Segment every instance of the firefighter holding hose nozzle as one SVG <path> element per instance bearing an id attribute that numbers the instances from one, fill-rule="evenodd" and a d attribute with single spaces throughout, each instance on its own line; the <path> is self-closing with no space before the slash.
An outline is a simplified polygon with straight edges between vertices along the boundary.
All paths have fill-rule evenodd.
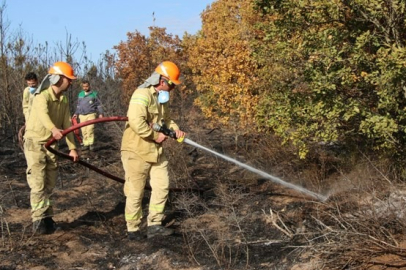
<path id="1" fill-rule="evenodd" d="M 173 62 L 165 61 L 158 65 L 150 77 L 133 92 L 127 114 L 128 118 L 123 135 L 121 147 L 121 157 L 125 174 L 124 193 L 126 197 L 125 216 L 129 240 L 140 240 L 144 237 L 139 228 L 142 217 L 142 200 L 147 179 L 150 178 L 151 194 L 148 218 L 147 237 L 166 236 L 173 234 L 173 229 L 162 226 L 165 204 L 168 198 L 169 186 L 168 164 L 162 144 L 169 137 L 163 133 L 153 129 L 152 124 L 163 122 L 176 134 L 176 138 L 182 138 L 186 135 L 171 118 L 168 104 L 170 93 L 175 87 L 181 83 L 179 79 L 180 73 L 179 69 Z"/>

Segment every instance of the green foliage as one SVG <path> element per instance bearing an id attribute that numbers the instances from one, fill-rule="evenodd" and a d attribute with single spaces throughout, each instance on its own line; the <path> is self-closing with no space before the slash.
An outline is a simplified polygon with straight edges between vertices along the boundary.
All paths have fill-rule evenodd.
<path id="1" fill-rule="evenodd" d="M 256 39 L 251 43 L 255 51 L 254 58 L 262 65 L 258 71 L 261 85 L 263 98 L 257 108 L 257 123 L 263 130 L 272 130 L 286 142 L 291 142 L 298 147 L 300 156 L 305 157 L 310 146 L 315 143 L 324 142 L 354 143 L 391 153 L 404 146 L 405 140 L 404 112 L 405 98 L 404 93 L 405 63 L 404 35 L 405 31 L 405 5 L 403 1 L 357 1 L 349 3 L 341 1 L 258 1 L 256 7 L 263 17 L 252 27 L 257 31 Z"/>
<path id="2" fill-rule="evenodd" d="M 63 55 L 66 61 L 72 62 L 78 74 L 83 74 L 95 83 L 95 87 L 108 93 L 109 89 L 121 88 L 124 105 L 135 88 L 147 79 L 158 63 L 164 60 L 172 60 L 181 67 L 183 84 L 175 94 L 181 96 L 179 108 L 185 107 L 184 101 L 193 98 L 202 111 L 212 122 L 230 126 L 238 130 L 251 130 L 256 127 L 263 131 L 272 132 L 281 137 L 283 142 L 295 145 L 301 157 L 305 157 L 312 145 L 322 143 L 335 143 L 355 145 L 378 151 L 383 154 L 401 154 L 406 145 L 405 93 L 406 57 L 406 24 L 405 1 L 363 0 L 346 1 L 332 0 L 217 0 L 202 13 L 202 30 L 196 35 L 185 35 L 183 40 L 166 33 L 165 28 L 151 27 L 149 38 L 136 31 L 127 35 L 128 39 L 115 47 L 118 53 L 118 60 L 112 55 L 106 54 L 104 60 L 99 64 L 75 62 L 72 56 L 79 44 L 66 44 L 66 50 L 60 45 L 60 51 L 49 54 L 48 44 L 35 46 L 23 37 L 19 36 L 12 40 L 3 27 L 5 39 L 1 41 L 0 72 L 3 82 L 0 90 L 1 96 L 0 125 L 9 125 L 22 122 L 22 115 L 19 108 L 21 91 L 24 87 L 23 77 L 26 72 L 33 70 L 43 77 L 56 55 Z M 120 104 L 115 99 L 109 110 L 115 113 L 121 112 Z M 0 10 L 1 15 L 4 11 L 4 5 Z M 9 117 L 10 112 L 17 116 Z"/>

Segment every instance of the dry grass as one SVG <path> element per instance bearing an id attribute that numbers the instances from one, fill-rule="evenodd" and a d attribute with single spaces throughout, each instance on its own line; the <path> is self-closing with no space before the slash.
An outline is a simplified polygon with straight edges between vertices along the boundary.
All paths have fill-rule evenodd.
<path id="1" fill-rule="evenodd" d="M 10 229 L 7 220 L 4 215 L 4 210 L 2 206 L 0 204 L 0 225 L 1 231 L 2 247 L 11 246 L 13 246 L 13 241 L 11 237 Z"/>
<path id="2" fill-rule="evenodd" d="M 206 163 L 211 162 L 210 173 L 214 174 L 211 179 L 212 191 L 210 199 L 186 196 L 177 198 L 177 207 L 184 210 L 188 217 L 182 224 L 182 230 L 190 259 L 199 265 L 203 257 L 212 256 L 218 266 L 223 269 L 231 269 L 241 267 L 242 260 L 249 269 L 252 255 L 252 247 L 256 245 L 283 244 L 284 248 L 295 252 L 298 261 L 292 262 L 290 267 L 308 261 L 305 269 L 366 269 L 372 266 L 399 267 L 406 267 L 406 245 L 403 237 L 406 226 L 406 194 L 397 189 L 404 190 L 400 182 L 390 180 L 394 178 L 393 170 L 386 161 L 374 160 L 363 154 L 351 156 L 346 161 L 341 154 L 329 150 L 324 152 L 320 149 L 308 160 L 299 160 L 289 148 L 282 149 L 274 140 L 255 137 L 241 137 L 236 148 L 233 139 L 224 138 L 220 141 L 205 144 L 252 166 L 273 173 L 311 190 L 327 193 L 331 197 L 326 203 L 302 201 L 300 208 L 289 206 L 295 201 L 294 197 L 287 200 L 273 200 L 278 204 L 262 209 L 263 223 L 275 232 L 276 238 L 263 238 L 250 235 L 249 226 L 254 216 L 242 211 L 241 203 L 247 203 L 252 195 L 243 191 L 247 186 L 254 190 L 261 190 L 253 174 L 227 165 L 215 158 L 203 159 Z M 193 158 L 183 156 L 183 160 L 178 161 L 177 175 L 187 175 L 187 179 L 180 177 L 184 186 L 196 184 L 196 180 L 190 172 L 198 165 L 190 160 Z M 279 268 L 276 262 L 268 264 L 272 269 L 289 269 L 285 264 Z M 392 261 L 384 261 L 381 257 L 383 253 L 393 255 Z M 265 186 L 275 188 L 271 183 Z M 268 188 L 262 188 L 263 193 Z M 316 254 L 318 259 L 312 259 Z"/>
<path id="3" fill-rule="evenodd" d="M 249 262 L 249 250 L 243 224 L 245 217 L 239 214 L 237 206 L 244 195 L 235 190 L 228 190 L 226 185 L 220 184 L 216 188 L 217 196 L 210 206 L 200 203 L 204 206 L 200 207 L 207 210 L 203 213 L 196 216 L 190 208 L 188 212 L 193 214 L 181 224 L 181 228 L 187 247 L 189 255 L 196 263 L 200 265 L 199 259 L 208 255 L 204 253 L 208 251 L 215 260 L 218 266 L 226 269 L 230 269 L 239 262 L 239 259 L 242 253 L 247 263 Z M 202 249 L 203 245 L 207 249 Z"/>
<path id="4" fill-rule="evenodd" d="M 169 160 L 171 187 L 185 189 L 184 193 L 171 194 L 171 209 L 183 214 L 179 218 L 184 247 L 192 264 L 203 267 L 209 261 L 213 269 L 298 269 L 304 270 L 335 269 L 400 269 L 406 266 L 406 243 L 405 239 L 406 217 L 406 187 L 401 183 L 391 164 L 360 152 L 343 158 L 343 152 L 327 149 L 319 149 L 312 152 L 308 160 L 299 160 L 295 155 L 293 148 L 283 147 L 274 138 L 255 135 L 236 136 L 218 129 L 204 129 L 192 126 L 186 129 L 193 141 L 295 184 L 316 192 L 329 193 L 330 199 L 323 203 L 310 200 L 293 191 L 282 187 L 225 161 L 187 145 L 168 140 L 165 150 Z M 0 197 L 0 219 L 2 247 L 12 248 L 16 246 L 16 237 L 12 238 L 10 232 L 13 228 L 3 210 L 3 203 L 13 204 L 13 188 L 3 181 L 4 187 L 2 194 L 8 197 Z M 124 175 L 119 160 L 113 162 L 108 156 L 97 158 L 97 165 L 116 175 Z M 109 147 L 119 148 L 120 127 L 112 127 L 114 140 Z M 87 206 L 95 213 L 100 206 L 85 193 Z M 100 217 L 103 233 L 111 236 L 119 233 L 111 229 Z M 61 173 L 67 175 L 74 169 L 62 163 Z M 113 191 L 120 197 L 122 191 L 112 187 Z M 198 189 L 203 192 L 186 192 L 191 189 Z M 186 118 L 183 124 L 188 124 Z"/>

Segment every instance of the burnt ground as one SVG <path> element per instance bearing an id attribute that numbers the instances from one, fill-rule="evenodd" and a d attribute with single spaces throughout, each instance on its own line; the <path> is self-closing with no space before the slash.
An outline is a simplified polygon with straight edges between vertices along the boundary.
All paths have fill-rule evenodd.
<path id="1" fill-rule="evenodd" d="M 124 198 L 121 184 L 84 167 L 66 160 L 60 160 L 60 176 L 54 195 L 54 217 L 59 229 L 53 234 L 42 236 L 32 235 L 29 204 L 29 189 L 25 179 L 25 159 L 21 150 L 8 141 L 2 141 L 0 149 L 0 270 L 21 269 L 172 269 L 195 270 L 218 269 L 291 269 L 297 270 L 334 269 L 406 269 L 405 215 L 406 189 L 402 183 L 395 183 L 387 177 L 383 168 L 367 159 L 359 161 L 359 165 L 347 172 L 334 153 L 324 152 L 313 163 L 300 161 L 288 150 L 281 150 L 278 143 L 268 138 L 242 136 L 237 140 L 233 134 L 217 130 L 189 130 L 191 139 L 209 148 L 310 190 L 330 195 L 326 202 L 320 202 L 299 192 L 282 186 L 186 144 L 166 142 L 167 153 L 170 159 L 171 191 L 166 211 L 165 225 L 174 228 L 177 232 L 173 236 L 131 241 L 127 239 L 124 217 Z M 119 146 L 121 136 L 117 125 L 110 123 L 97 129 L 99 139 L 95 152 L 83 152 L 80 158 L 118 177 L 124 177 L 120 159 Z M 149 193 L 146 189 L 144 201 L 144 219 L 142 230 L 145 234 Z"/>

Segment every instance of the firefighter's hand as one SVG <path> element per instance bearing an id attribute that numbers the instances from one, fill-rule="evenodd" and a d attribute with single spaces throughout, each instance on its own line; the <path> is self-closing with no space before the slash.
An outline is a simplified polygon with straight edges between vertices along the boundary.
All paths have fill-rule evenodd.
<path id="1" fill-rule="evenodd" d="M 53 138 L 57 140 L 59 140 L 63 137 L 62 130 L 61 130 L 56 127 L 55 127 L 51 130 Z"/>
<path id="2" fill-rule="evenodd" d="M 77 115 L 75 114 L 71 117 L 75 119 L 76 117 L 77 119 Z"/>
<path id="3" fill-rule="evenodd" d="M 69 156 L 70 156 L 72 157 L 74 162 L 77 162 L 79 160 L 79 156 L 76 150 L 74 149 L 72 150 L 70 150 Z"/>
<path id="4" fill-rule="evenodd" d="M 103 115 L 101 114 L 100 113 L 99 118 L 103 118 Z"/>
<path id="5" fill-rule="evenodd" d="M 154 141 L 159 144 L 166 140 L 167 138 L 167 136 L 162 133 L 158 133 L 158 138 Z"/>
<path id="6" fill-rule="evenodd" d="M 182 138 L 186 136 L 186 133 L 180 130 L 175 130 L 176 136 L 176 138 Z"/>

